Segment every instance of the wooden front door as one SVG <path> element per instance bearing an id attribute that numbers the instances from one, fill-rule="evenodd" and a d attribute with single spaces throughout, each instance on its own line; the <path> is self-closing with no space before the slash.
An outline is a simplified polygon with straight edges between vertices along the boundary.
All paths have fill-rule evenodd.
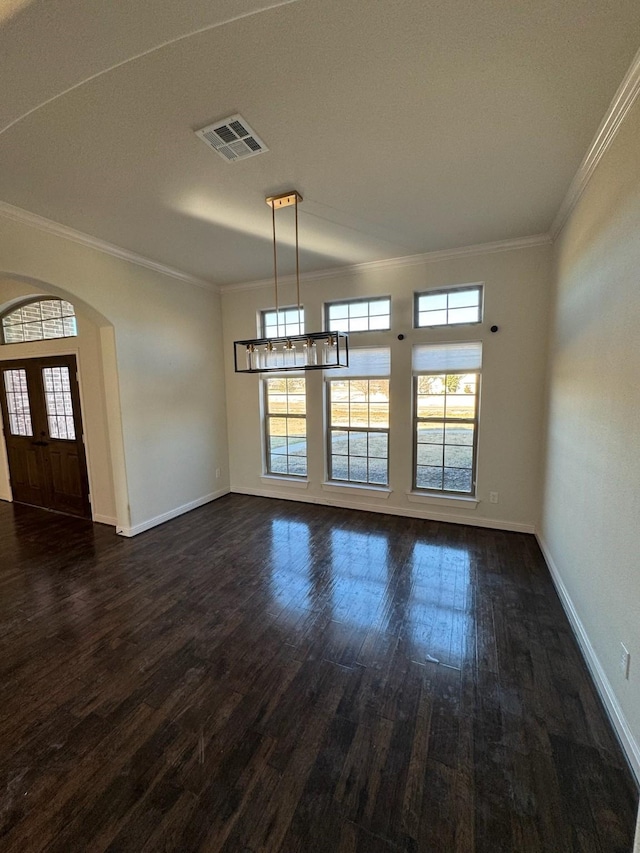
<path id="1" fill-rule="evenodd" d="M 42 507 L 73 515 L 91 518 L 87 473 L 76 368 L 75 356 L 57 356 L 46 358 L 17 360 L 0 362 L 0 390 L 4 431 L 14 501 Z"/>

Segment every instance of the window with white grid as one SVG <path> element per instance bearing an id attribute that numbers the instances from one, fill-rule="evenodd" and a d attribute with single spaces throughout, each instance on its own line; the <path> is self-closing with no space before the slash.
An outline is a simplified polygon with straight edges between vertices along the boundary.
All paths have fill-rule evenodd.
<path id="1" fill-rule="evenodd" d="M 265 437 L 266 445 L 266 469 L 268 474 L 301 477 L 307 476 L 306 396 L 306 381 L 304 375 L 270 376 L 263 380 Z"/>
<path id="2" fill-rule="evenodd" d="M 285 336 L 304 334 L 304 309 L 302 306 L 299 311 L 297 307 L 291 307 L 279 308 L 277 313 L 275 309 L 270 309 L 262 311 L 260 317 L 260 336 L 264 338 L 287 337 Z"/>
<path id="3" fill-rule="evenodd" d="M 482 285 L 475 284 L 429 291 L 416 294 L 414 309 L 414 324 L 416 328 L 424 327 L 445 326 L 479 323 L 482 319 Z"/>
<path id="4" fill-rule="evenodd" d="M 349 333 L 364 331 L 388 330 L 390 326 L 391 301 L 389 297 L 371 298 L 329 303 L 325 305 L 325 319 L 327 331 L 341 331 Z"/>
<path id="5" fill-rule="evenodd" d="M 389 394 L 390 352 L 389 347 L 351 348 L 349 368 L 340 371 L 336 379 L 334 371 L 327 375 L 328 433 L 328 472 L 330 480 L 383 486 L 389 483 Z"/>
<path id="6" fill-rule="evenodd" d="M 482 345 L 478 342 L 459 344 L 420 345 L 413 348 L 414 395 L 414 489 L 470 495 L 475 494 L 479 394 Z"/>

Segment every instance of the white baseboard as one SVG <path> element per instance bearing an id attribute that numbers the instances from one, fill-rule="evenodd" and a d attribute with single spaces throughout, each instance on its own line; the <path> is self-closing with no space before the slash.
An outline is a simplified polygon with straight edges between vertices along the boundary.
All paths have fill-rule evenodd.
<path id="1" fill-rule="evenodd" d="M 352 500 L 341 500 L 325 497 L 320 497 L 303 494 L 297 490 L 294 494 L 278 491 L 263 489 L 251 489 L 232 487 L 231 492 L 242 494 L 323 505 L 400 516 L 496 529 L 514 532 L 535 533 L 535 525 L 489 519 L 468 515 L 438 513 L 427 507 L 421 508 L 410 508 L 360 503 Z"/>
<path id="2" fill-rule="evenodd" d="M 594 682 L 638 784 L 640 786 L 640 746 L 635 739 L 613 689 L 598 658 L 558 569 L 542 536 L 536 532 L 536 537 L 544 557 L 565 612 L 568 618 Z"/>
<path id="3" fill-rule="evenodd" d="M 95 523 L 99 523 L 114 527 L 118 526 L 117 525 L 117 519 L 112 517 L 105 516 L 100 514 L 94 514 L 92 519 Z"/>
<path id="4" fill-rule="evenodd" d="M 217 499 L 229 493 L 230 489 L 222 489 L 209 494 L 150 519 L 130 527 L 124 527 L 116 526 L 116 533 L 126 537 L 132 537 L 168 521 Z"/>

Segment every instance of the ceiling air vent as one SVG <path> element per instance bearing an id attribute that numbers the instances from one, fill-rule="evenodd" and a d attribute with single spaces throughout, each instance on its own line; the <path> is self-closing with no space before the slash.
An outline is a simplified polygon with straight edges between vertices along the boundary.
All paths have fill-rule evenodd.
<path id="1" fill-rule="evenodd" d="M 233 162 L 251 157 L 269 150 L 263 141 L 253 131 L 247 122 L 239 115 L 234 115 L 196 131 L 196 135 L 202 139 L 208 146 L 214 150 L 227 162 Z"/>

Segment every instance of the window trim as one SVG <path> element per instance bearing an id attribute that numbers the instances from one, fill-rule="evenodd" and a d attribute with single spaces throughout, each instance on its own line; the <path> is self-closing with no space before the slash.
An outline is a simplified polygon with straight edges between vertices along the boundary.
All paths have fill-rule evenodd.
<path id="1" fill-rule="evenodd" d="M 342 380 L 338 377 L 326 378 L 325 382 L 326 404 L 325 408 L 327 421 L 325 441 L 326 449 L 326 475 L 325 486 L 350 487 L 379 490 L 389 490 L 391 465 L 390 442 L 391 396 L 391 384 L 389 375 L 380 375 L 370 376 L 350 376 Z M 372 483 L 368 481 L 357 481 L 338 479 L 333 479 L 332 462 L 332 445 L 331 438 L 333 429 L 346 432 L 361 432 L 382 433 L 387 435 L 386 483 Z M 359 427 L 333 427 L 331 423 L 331 383 L 337 381 L 344 381 L 348 382 L 353 381 L 373 381 L 386 380 L 389 384 L 389 426 L 385 428 Z M 357 458 L 365 458 L 367 462 L 367 471 L 369 456 Z M 345 458 L 350 459 L 350 453 Z"/>
<path id="2" fill-rule="evenodd" d="M 450 493 L 430 492 L 422 489 L 417 491 L 406 491 L 407 501 L 420 504 L 436 506 L 443 506 L 461 508 L 474 511 L 480 502 L 480 498 L 471 496 L 466 493 Z"/>
<path id="3" fill-rule="evenodd" d="M 347 334 L 352 335 L 384 333 L 390 331 L 392 327 L 392 299 L 391 295 L 376 295 L 378 296 L 361 297 L 350 299 L 334 300 L 324 303 L 324 331 L 329 332 L 343 331 Z M 364 303 L 370 303 L 374 301 L 384 300 L 385 299 L 389 301 L 389 326 L 383 329 L 347 330 L 331 330 L 329 312 L 330 307 L 336 305 L 345 305 Z M 366 319 L 370 319 L 371 316 L 369 312 Z M 383 315 L 373 315 L 376 316 L 385 316 Z"/>
<path id="4" fill-rule="evenodd" d="M 307 389 L 306 378 L 302 372 L 300 376 L 294 375 L 290 372 L 285 374 L 272 373 L 260 377 L 261 399 L 263 419 L 264 457 L 264 469 L 261 476 L 265 477 L 283 479 L 292 479 L 298 482 L 308 480 L 308 466 L 309 462 L 308 451 L 307 410 Z M 282 473 L 272 471 L 270 467 L 271 463 L 269 421 L 271 417 L 282 417 L 286 419 L 293 418 L 305 421 L 305 442 L 307 446 L 307 452 L 304 457 L 306 464 L 306 470 L 304 474 Z M 305 380 L 305 415 L 300 415 L 279 414 L 275 415 L 270 414 L 268 408 L 268 391 L 267 384 L 269 380 L 281 378 L 287 381 L 294 378 L 301 378 Z M 288 461 L 290 453 L 286 453 L 287 467 L 289 467 Z"/>
<path id="5" fill-rule="evenodd" d="M 0 346 L 11 346 L 23 344 L 36 344 L 49 341 L 66 340 L 78 337 L 78 328 L 76 307 L 67 299 L 53 295 L 41 294 L 34 297 L 30 297 L 16 301 L 4 310 L 0 315 Z M 43 302 L 65 302 L 72 306 L 73 310 L 73 314 L 69 314 L 63 315 L 59 318 L 46 318 L 49 319 L 62 319 L 73 318 L 75 322 L 75 333 L 71 335 L 66 335 L 51 337 L 43 337 L 32 340 L 14 341 L 6 341 L 5 336 L 5 327 L 4 320 L 15 312 L 30 305 L 36 304 Z M 30 322 L 45 322 L 44 320 Z M 14 325 L 24 326 L 24 323 Z"/>
<path id="6" fill-rule="evenodd" d="M 270 486 L 274 485 L 300 489 L 306 489 L 309 487 L 310 481 L 303 477 L 299 477 L 298 475 L 270 474 L 262 473 L 260 477 L 262 483 Z"/>
<path id="7" fill-rule="evenodd" d="M 414 292 L 413 323 L 413 328 L 417 330 L 428 329 L 458 328 L 468 326 L 478 326 L 482 324 L 484 320 L 484 282 L 475 282 L 466 284 L 425 290 Z M 448 294 L 474 289 L 479 290 L 479 303 L 478 307 L 479 315 L 479 319 L 475 321 L 456 323 L 443 323 L 431 325 L 419 325 L 419 297 L 443 294 Z M 446 310 L 448 314 L 449 308 L 447 303 Z"/>
<path id="8" fill-rule="evenodd" d="M 321 490 L 337 494 L 346 494 L 351 490 L 359 496 L 387 500 L 393 492 L 389 485 L 381 486 L 350 481 L 332 481 L 330 480 L 321 482 Z"/>
<path id="9" fill-rule="evenodd" d="M 445 373 L 425 371 L 413 374 L 413 392 L 412 396 L 413 414 L 413 454 L 412 477 L 412 491 L 416 496 L 421 495 L 442 497 L 447 496 L 468 498 L 473 500 L 477 498 L 477 467 L 480 397 L 482 374 L 481 369 L 463 372 L 452 370 Z M 425 488 L 417 485 L 417 470 L 418 466 L 417 455 L 417 427 L 419 423 L 429 423 L 429 422 L 473 424 L 474 428 L 474 438 L 472 446 L 472 490 L 468 492 L 458 490 Z M 476 375 L 475 413 L 473 419 L 463 418 L 446 418 L 446 416 L 435 418 L 419 418 L 417 412 L 418 392 L 418 379 L 423 376 L 472 375 Z"/>

